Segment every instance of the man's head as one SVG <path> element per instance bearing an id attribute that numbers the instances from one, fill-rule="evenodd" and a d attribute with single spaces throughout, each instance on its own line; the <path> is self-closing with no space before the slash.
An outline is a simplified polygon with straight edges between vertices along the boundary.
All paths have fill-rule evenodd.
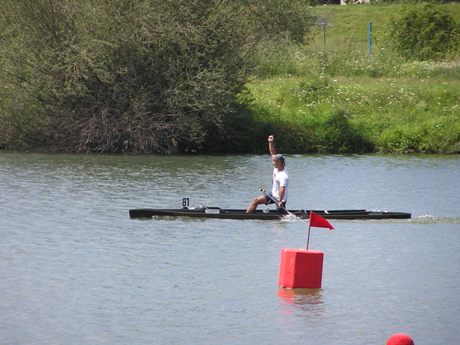
<path id="1" fill-rule="evenodd" d="M 280 168 L 284 168 L 285 164 L 285 159 L 282 154 L 277 154 L 273 156 L 272 157 L 272 162 L 275 167 L 279 169 Z"/>

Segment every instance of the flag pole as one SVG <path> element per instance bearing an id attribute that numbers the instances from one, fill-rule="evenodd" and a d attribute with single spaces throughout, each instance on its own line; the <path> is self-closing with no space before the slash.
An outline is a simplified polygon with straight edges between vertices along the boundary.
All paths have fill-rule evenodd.
<path id="1" fill-rule="evenodd" d="M 308 233 L 307 244 L 306 249 L 308 252 L 309 246 L 310 235 L 311 223 L 311 212 L 310 210 L 309 223 Z"/>

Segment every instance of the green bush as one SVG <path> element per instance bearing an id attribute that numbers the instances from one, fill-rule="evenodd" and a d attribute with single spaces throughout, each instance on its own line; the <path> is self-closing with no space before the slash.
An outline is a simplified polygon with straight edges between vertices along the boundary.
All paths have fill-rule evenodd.
<path id="1" fill-rule="evenodd" d="M 155 0 L 94 2 L 90 1 L 5 0 L 4 14 L 1 26 L 7 28 L 10 35 L 4 34 L 0 42 L 0 48 L 10 73 L 0 75 L 2 80 L 24 90 L 24 106 L 22 110 L 4 104 L 5 111 L 10 113 L 9 120 L 18 112 L 41 126 L 42 143 L 46 146 L 64 150 L 90 152 L 166 152 L 212 150 L 225 146 L 228 140 L 229 127 L 234 126 L 240 109 L 238 95 L 243 89 L 252 64 L 248 56 L 252 46 L 252 32 L 247 20 L 247 10 L 231 2 L 212 0 Z M 34 146 L 37 141 L 29 139 L 29 145 Z M 36 107 L 25 106 L 32 102 Z"/>
<path id="2" fill-rule="evenodd" d="M 304 41 L 305 35 L 309 30 L 312 24 L 312 18 L 310 14 L 310 6 L 308 1 L 302 0 L 239 0 L 248 7 L 251 20 L 256 24 L 257 35 L 264 37 L 274 38 L 288 34 L 289 38 L 295 42 L 300 43 Z"/>
<path id="3" fill-rule="evenodd" d="M 238 141 L 245 148 L 253 125 L 240 98 L 254 65 L 254 58 L 258 59 L 267 51 L 264 47 L 270 39 L 285 41 L 287 46 L 302 42 L 310 24 L 309 7 L 304 0 L 256 0 L 252 1 L 196 0 L 83 1 L 73 0 L 52 1 L 46 0 L 3 0 L 0 18 L 0 61 L 5 68 L 0 73 L 0 83 L 22 89 L 20 103 L 14 105 L 6 100 L 11 94 L 0 98 L 0 133 L 9 133 L 3 136 L 0 145 L 18 147 L 12 137 L 21 138 L 22 143 L 32 148 L 38 145 L 57 150 L 92 152 L 183 152 L 236 150 L 232 142 Z M 278 65 L 279 58 L 271 66 Z"/>
<path id="4" fill-rule="evenodd" d="M 414 6 L 406 8 L 399 16 L 392 19 L 388 25 L 387 39 L 390 43 L 395 51 L 404 57 L 409 60 L 438 60 L 444 58 L 454 51 L 459 49 L 460 39 L 459 25 L 455 23 L 453 17 L 449 14 L 444 12 L 437 7 L 427 4 L 423 6 Z"/>

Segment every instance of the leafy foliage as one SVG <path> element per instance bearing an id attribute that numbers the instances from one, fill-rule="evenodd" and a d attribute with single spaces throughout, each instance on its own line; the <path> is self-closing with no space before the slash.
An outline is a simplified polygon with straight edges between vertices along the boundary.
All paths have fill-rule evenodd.
<path id="1" fill-rule="evenodd" d="M 9 2 L 9 14 L 16 21 L 8 27 L 23 39 L 7 60 L 17 84 L 26 89 L 26 103 L 35 103 L 39 106 L 29 116 L 37 118 L 42 129 L 42 144 L 60 149 L 88 152 L 168 152 L 222 149 L 230 138 L 225 136 L 239 105 L 237 95 L 242 91 L 251 63 L 247 57 L 252 45 L 250 28 L 246 23 L 243 9 L 225 1 L 184 0 L 104 1 L 99 2 L 70 0 L 61 1 L 22 0 L 17 2 Z M 35 146 L 40 143 L 30 141 L 30 145 Z"/>
<path id="2" fill-rule="evenodd" d="M 277 40 L 279 37 L 283 37 L 287 34 L 292 41 L 296 43 L 303 43 L 305 35 L 310 29 L 312 22 L 312 18 L 309 7 L 310 5 L 308 1 L 302 0 L 240 0 L 242 3 L 247 4 L 250 13 L 250 17 L 254 24 L 259 35 Z"/>
<path id="3" fill-rule="evenodd" d="M 27 146 L 86 152 L 184 152 L 242 150 L 251 131 L 251 119 L 243 118 L 247 113 L 241 103 L 241 95 L 254 64 L 256 43 L 277 35 L 287 35 L 300 43 L 308 29 L 308 13 L 306 4 L 302 0 L 236 1 L 214 0 L 141 0 L 137 1 L 117 0 L 108 1 L 74 0 L 4 0 L 5 4 L 0 26 L 4 29 L 0 41 L 4 70 L 0 75 L 0 81 L 21 90 L 17 103 L 8 102 L 4 96 L 0 100 L 0 105 L 3 109 L 0 122 L 1 145 L 15 147 L 14 137 L 21 137 L 20 141 Z M 240 144 L 235 148 L 234 141 Z"/>
<path id="4" fill-rule="evenodd" d="M 458 48 L 460 41 L 460 31 L 452 16 L 428 4 L 421 7 L 417 6 L 408 7 L 400 16 L 393 19 L 389 24 L 387 37 L 396 51 L 408 60 L 438 60 L 444 58 L 451 52 Z"/>

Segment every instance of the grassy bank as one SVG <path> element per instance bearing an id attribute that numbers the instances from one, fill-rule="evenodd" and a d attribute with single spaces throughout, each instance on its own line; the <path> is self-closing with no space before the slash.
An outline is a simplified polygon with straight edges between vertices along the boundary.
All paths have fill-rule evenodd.
<path id="1" fill-rule="evenodd" d="M 271 130 L 280 133 L 282 150 L 289 152 L 424 152 L 450 153 L 460 152 L 460 58 L 452 56 L 445 62 L 407 62 L 390 51 L 383 40 L 385 26 L 391 17 L 403 9 L 402 5 L 386 6 L 334 6 L 314 7 L 314 13 L 320 18 L 326 18 L 330 25 L 326 30 L 326 46 L 322 30 L 318 29 L 311 32 L 309 44 L 301 47 L 295 46 L 286 41 L 280 43 L 284 48 L 277 50 L 266 48 L 274 53 L 259 64 L 258 75 L 247 85 L 253 101 L 251 112 L 263 130 Z M 460 20 L 460 4 L 449 4 L 438 7 Z M 373 22 L 373 44 L 372 55 L 368 55 L 367 26 L 369 21 Z"/>
<path id="2" fill-rule="evenodd" d="M 460 79 L 449 76 L 442 76 L 420 78 L 415 76 L 374 78 L 363 76 L 358 77 L 330 76 L 322 75 L 315 79 L 296 77 L 278 77 L 262 80 L 256 80 L 249 84 L 250 92 L 254 99 L 253 112 L 257 119 L 276 131 L 282 131 L 284 138 L 283 149 L 289 151 L 336 152 L 440 152 L 447 153 L 460 151 Z M 342 122 L 334 128 L 333 120 L 339 116 L 343 117 Z M 460 66 L 452 67 L 454 73 L 459 73 Z"/>
<path id="3" fill-rule="evenodd" d="M 313 14 L 318 17 L 327 19 L 328 23 L 326 34 L 326 42 L 329 47 L 340 46 L 344 43 L 360 45 L 364 51 L 367 47 L 367 27 L 370 20 L 373 25 L 373 30 L 374 38 L 380 39 L 384 34 L 385 28 L 390 18 L 399 14 L 407 8 L 417 6 L 421 8 L 422 4 L 395 4 L 387 5 L 383 4 L 381 5 L 375 5 L 331 6 L 317 6 L 313 8 Z M 458 24 L 460 21 L 460 4 L 456 3 L 446 3 L 448 4 L 436 5 L 435 7 L 452 16 Z M 316 42 L 323 44 L 323 36 L 315 34 L 313 37 Z"/>
<path id="4" fill-rule="evenodd" d="M 145 0 L 128 7 L 122 2 L 7 0 L 0 18 L 0 149 L 51 150 L 74 152 L 153 152 L 158 153 L 191 152 L 266 152 L 266 135 L 277 134 L 279 149 L 284 152 L 399 152 L 459 153 L 460 148 L 460 3 L 426 6 L 422 4 L 398 5 L 309 6 L 302 0 L 266 0 L 230 2 L 196 0 L 168 2 Z M 393 17 L 408 9 L 414 10 L 401 19 L 412 31 L 409 35 L 388 29 Z M 409 45 L 428 26 L 428 43 L 420 44 L 424 54 L 415 58 L 418 51 Z M 372 51 L 368 51 L 368 22 L 373 22 Z M 326 32 L 316 23 L 327 20 Z M 421 12 L 421 20 L 412 25 L 411 18 L 418 18 Z M 392 25 L 393 30 L 406 25 Z"/>

